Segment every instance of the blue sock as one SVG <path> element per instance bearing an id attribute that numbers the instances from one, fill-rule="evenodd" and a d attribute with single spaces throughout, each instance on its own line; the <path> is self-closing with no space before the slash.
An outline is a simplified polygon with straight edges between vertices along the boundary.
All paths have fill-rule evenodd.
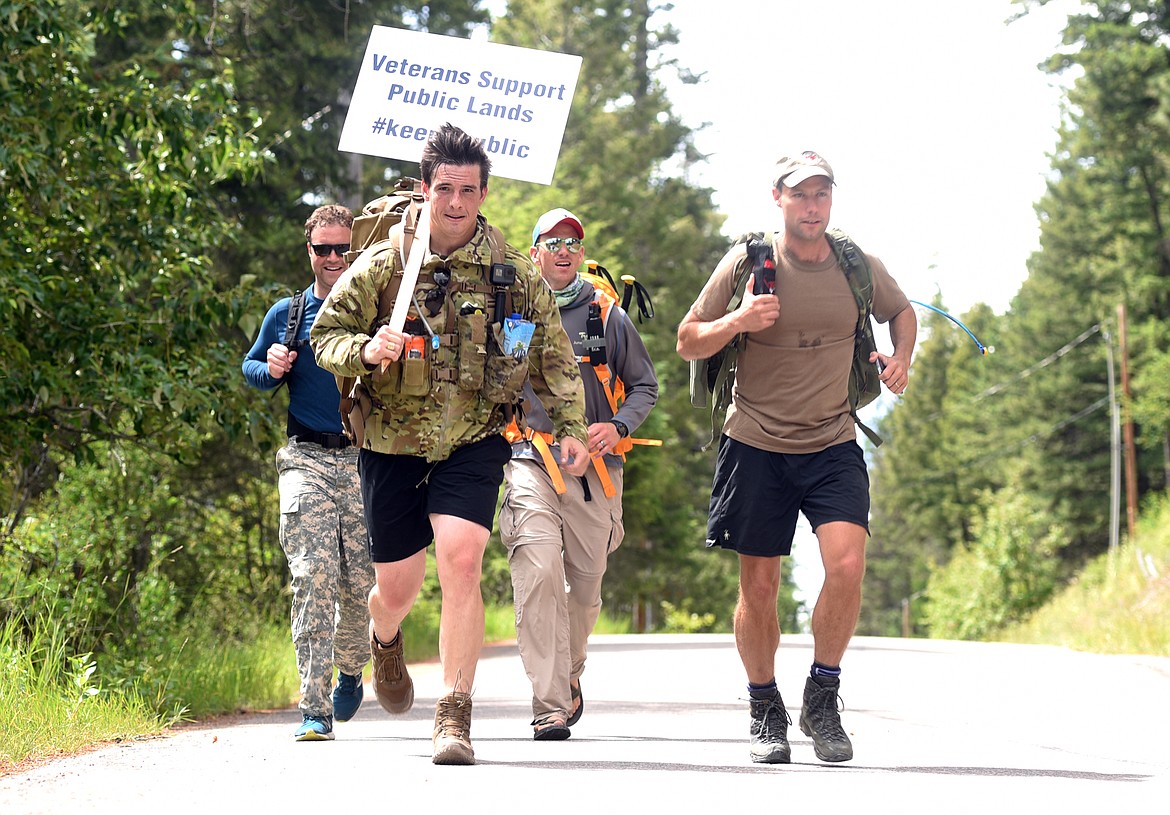
<path id="1" fill-rule="evenodd" d="M 814 661 L 811 666 L 810 675 L 814 680 L 824 677 L 829 677 L 833 678 L 840 677 L 841 673 L 840 667 L 830 667 Z"/>
<path id="2" fill-rule="evenodd" d="M 769 683 L 761 684 L 748 683 L 749 696 L 754 699 L 768 699 L 778 694 L 778 689 L 774 677 Z"/>

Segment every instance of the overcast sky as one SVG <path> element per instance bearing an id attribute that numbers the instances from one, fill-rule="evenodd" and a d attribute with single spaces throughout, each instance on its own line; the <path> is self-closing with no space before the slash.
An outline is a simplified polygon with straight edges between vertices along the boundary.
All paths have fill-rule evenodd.
<path id="1" fill-rule="evenodd" d="M 1066 14 L 1077 5 L 1060 0 L 1008 26 L 1004 22 L 1019 9 L 1006 0 L 843 0 L 812 3 L 793 0 L 724 0 L 714 6 L 705 0 L 676 0 L 673 10 L 661 13 L 680 30 L 679 62 L 705 78 L 698 87 L 670 86 L 675 108 L 693 128 L 711 122 L 698 136 L 698 145 L 711 159 L 694 179 L 715 189 L 715 203 L 728 218 L 726 234 L 780 226 L 770 189 L 770 173 L 776 157 L 787 151 L 816 150 L 832 164 L 838 179 L 832 221 L 886 263 L 909 297 L 928 302 L 941 289 L 947 309 L 960 313 L 979 300 L 1003 312 L 1025 276 L 1025 260 L 1039 244 L 1034 204 L 1042 194 L 1060 115 L 1060 88 L 1036 66 L 1058 49 Z"/>

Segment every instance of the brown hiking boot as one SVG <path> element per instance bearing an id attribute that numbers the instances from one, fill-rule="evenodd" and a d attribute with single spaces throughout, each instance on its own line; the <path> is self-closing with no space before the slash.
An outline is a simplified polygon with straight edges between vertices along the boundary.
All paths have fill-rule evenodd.
<path id="1" fill-rule="evenodd" d="M 372 675 L 372 683 L 376 698 L 384 710 L 391 714 L 399 715 L 407 712 L 411 709 L 414 699 L 414 687 L 407 670 L 404 658 L 403 637 L 400 629 L 392 645 L 384 646 L 379 643 L 374 634 L 374 626 L 372 620 L 369 629 L 373 670 Z"/>
<path id="2" fill-rule="evenodd" d="M 434 746 L 433 763 L 439 765 L 471 765 L 475 763 L 474 753 L 470 740 L 472 701 L 470 694 L 453 691 L 437 701 L 433 740 Z"/>

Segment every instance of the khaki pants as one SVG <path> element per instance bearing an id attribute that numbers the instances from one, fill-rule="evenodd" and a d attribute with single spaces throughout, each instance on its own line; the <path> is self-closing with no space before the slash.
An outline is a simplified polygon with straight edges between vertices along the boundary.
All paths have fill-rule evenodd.
<path id="1" fill-rule="evenodd" d="M 514 458 L 505 469 L 506 487 L 499 523 L 502 541 L 508 550 L 514 595 L 517 637 L 520 654 L 532 686 L 534 719 L 555 712 L 567 717 L 571 706 L 570 681 L 577 681 L 584 670 L 587 641 L 600 614 L 602 582 L 609 554 L 619 546 L 624 534 L 621 499 L 623 479 L 620 467 L 608 470 L 616 490 L 614 498 L 607 498 L 592 467 L 587 474 L 591 500 L 586 501 L 581 479 L 566 475 L 567 494 L 557 495 L 542 462 Z"/>
<path id="2" fill-rule="evenodd" d="M 368 596 L 375 579 L 371 565 L 357 469 L 357 449 L 353 447 L 339 450 L 326 449 L 316 444 L 291 441 L 277 452 L 280 505 L 279 538 L 290 568 L 292 594 L 291 625 L 300 681 L 300 710 L 305 715 L 332 716 L 333 665 L 349 675 L 359 675 L 370 658 Z"/>

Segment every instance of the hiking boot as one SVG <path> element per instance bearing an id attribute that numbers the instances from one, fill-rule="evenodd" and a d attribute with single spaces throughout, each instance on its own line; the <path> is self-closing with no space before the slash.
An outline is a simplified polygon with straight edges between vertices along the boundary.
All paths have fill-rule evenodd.
<path id="1" fill-rule="evenodd" d="M 790 763 L 790 747 L 787 737 L 787 728 L 791 721 L 778 691 L 774 696 L 762 699 L 749 698 L 751 710 L 750 739 L 750 749 L 752 761 L 758 763 Z"/>
<path id="2" fill-rule="evenodd" d="M 397 715 L 404 714 L 411 709 L 414 699 L 414 685 L 407 671 L 404 658 L 403 637 L 400 629 L 391 645 L 385 647 L 379 643 L 374 634 L 374 626 L 371 620 L 370 629 L 371 656 L 373 665 L 372 683 L 376 698 L 383 709 L 389 713 Z"/>
<path id="3" fill-rule="evenodd" d="M 338 679 L 333 692 L 332 699 L 335 721 L 344 723 L 354 717 L 362 702 L 364 693 L 361 674 L 351 675 L 339 672 Z"/>
<path id="4" fill-rule="evenodd" d="M 302 725 L 294 732 L 294 740 L 299 741 L 312 741 L 333 740 L 332 717 L 326 716 L 320 716 L 304 715 Z"/>
<path id="5" fill-rule="evenodd" d="M 838 692 L 840 683 L 839 677 L 820 677 L 818 681 L 809 676 L 806 681 L 802 710 L 799 723 L 801 731 L 812 739 L 816 756 L 822 761 L 831 762 L 847 761 L 853 758 L 853 749 L 850 739 L 843 729 L 840 721 Z"/>
<path id="6" fill-rule="evenodd" d="M 433 740 L 434 748 L 433 763 L 439 765 L 471 765 L 475 763 L 474 753 L 470 740 L 472 702 L 470 694 L 453 691 L 437 701 Z"/>

